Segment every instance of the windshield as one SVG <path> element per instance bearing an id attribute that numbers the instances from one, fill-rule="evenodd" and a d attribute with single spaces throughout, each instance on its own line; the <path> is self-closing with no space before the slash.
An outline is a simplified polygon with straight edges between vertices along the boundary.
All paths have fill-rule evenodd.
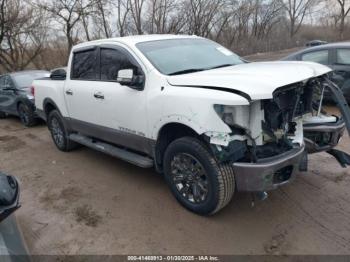
<path id="1" fill-rule="evenodd" d="M 136 46 L 161 73 L 168 75 L 182 74 L 206 70 L 227 66 L 235 65 L 244 63 L 241 58 L 229 50 L 214 42 L 206 39 L 192 39 L 177 39 L 154 41 L 138 43 Z"/>
<path id="2" fill-rule="evenodd" d="M 17 88 L 21 89 L 25 88 L 30 87 L 33 81 L 33 80 L 49 76 L 49 72 L 43 71 L 41 72 L 31 72 L 18 74 L 12 75 L 14 81 L 17 87 Z"/>

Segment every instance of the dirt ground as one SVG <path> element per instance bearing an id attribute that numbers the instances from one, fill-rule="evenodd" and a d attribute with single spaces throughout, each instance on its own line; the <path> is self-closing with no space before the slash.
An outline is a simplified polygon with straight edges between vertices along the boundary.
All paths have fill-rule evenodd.
<path id="1" fill-rule="evenodd" d="M 350 254 L 350 170 L 341 168 L 331 156 L 322 153 L 310 157 L 309 171 L 299 175 L 294 182 L 270 193 L 268 199 L 251 206 L 251 194 L 238 193 L 227 207 L 213 217 L 201 217 L 187 211 L 175 201 L 161 176 L 152 169 L 145 170 L 87 148 L 82 148 L 70 153 L 62 153 L 56 149 L 44 124 L 31 128 L 23 128 L 16 117 L 0 120 L 0 170 L 16 176 L 20 181 L 22 193 L 21 198 L 22 206 L 17 212 L 17 217 L 31 254 L 214 254 Z M 350 139 L 346 136 L 339 147 L 350 153 Z"/>

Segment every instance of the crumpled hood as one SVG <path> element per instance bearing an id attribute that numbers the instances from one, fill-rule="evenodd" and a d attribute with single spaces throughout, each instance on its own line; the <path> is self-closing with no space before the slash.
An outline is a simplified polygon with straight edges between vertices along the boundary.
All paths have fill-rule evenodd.
<path id="1" fill-rule="evenodd" d="M 275 90 L 280 87 L 299 82 L 315 77 L 320 76 L 332 71 L 329 67 L 319 64 L 310 62 L 277 61 L 279 62 L 257 62 L 244 64 L 194 73 L 172 76 L 167 77 L 169 84 L 176 86 L 184 86 L 213 87 L 226 88 L 247 94 L 252 100 L 271 99 Z"/>

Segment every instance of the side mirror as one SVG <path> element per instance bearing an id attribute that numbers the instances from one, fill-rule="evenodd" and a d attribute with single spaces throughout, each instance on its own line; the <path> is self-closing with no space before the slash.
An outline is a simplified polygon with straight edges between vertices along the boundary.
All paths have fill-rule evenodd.
<path id="1" fill-rule="evenodd" d="M 134 75 L 133 70 L 134 69 L 123 69 L 118 71 L 117 80 L 121 85 L 125 85 L 128 86 L 133 89 L 139 90 L 143 90 L 144 84 L 144 76 L 140 75 Z"/>
<path id="2" fill-rule="evenodd" d="M 118 71 L 117 81 L 121 84 L 127 85 L 132 84 L 134 75 L 132 69 L 123 69 Z"/>
<path id="3" fill-rule="evenodd" d="M 19 188 L 17 180 L 12 176 L 4 174 L 0 172 L 0 222 L 7 218 L 8 216 L 20 207 L 19 202 Z"/>
<path id="4" fill-rule="evenodd" d="M 59 69 L 52 71 L 50 77 L 53 80 L 65 80 L 66 78 L 66 70 L 62 69 Z"/>

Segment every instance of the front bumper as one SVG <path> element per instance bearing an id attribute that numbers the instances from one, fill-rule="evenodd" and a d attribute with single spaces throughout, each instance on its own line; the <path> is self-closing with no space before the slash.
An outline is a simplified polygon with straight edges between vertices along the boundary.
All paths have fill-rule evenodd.
<path id="1" fill-rule="evenodd" d="M 337 119 L 339 120 L 335 123 L 310 124 L 303 124 L 304 135 L 304 139 L 306 146 L 306 151 L 310 154 L 329 150 L 336 146 L 343 135 L 345 128 L 345 122 L 341 119 Z"/>
<path id="2" fill-rule="evenodd" d="M 259 192 L 272 190 L 293 180 L 299 167 L 305 148 L 304 144 L 302 146 L 293 148 L 293 149 L 282 154 L 274 157 L 262 159 L 255 163 L 243 163 L 237 162 L 232 165 L 235 173 L 236 185 L 238 191 Z"/>

